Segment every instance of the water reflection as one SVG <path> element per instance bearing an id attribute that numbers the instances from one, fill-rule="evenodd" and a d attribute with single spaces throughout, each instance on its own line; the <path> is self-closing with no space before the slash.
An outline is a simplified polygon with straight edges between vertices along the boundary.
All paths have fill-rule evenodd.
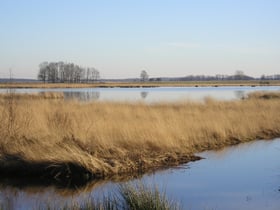
<path id="1" fill-rule="evenodd" d="M 148 95 L 149 93 L 146 91 L 142 91 L 140 94 L 142 99 L 145 99 Z"/>
<path id="2" fill-rule="evenodd" d="M 198 154 L 206 159 L 193 163 L 189 164 L 191 170 L 168 170 L 163 173 L 159 173 L 152 177 L 146 175 L 146 179 L 153 179 L 162 182 L 168 183 L 166 191 L 174 197 L 183 201 L 185 209 L 205 209 L 250 210 L 259 210 L 266 209 L 270 210 L 279 209 L 280 199 L 280 193 L 278 190 L 280 180 L 279 176 L 280 172 L 280 165 L 278 161 L 280 154 L 280 139 L 270 141 L 257 141 L 226 148 L 219 151 L 212 151 Z"/>
<path id="3" fill-rule="evenodd" d="M 82 204 L 86 202 L 91 199 L 91 192 L 94 191 L 96 192 L 101 189 L 104 185 L 108 185 L 110 183 L 108 180 L 101 180 L 97 181 L 93 181 L 77 188 L 73 188 L 61 187 L 53 185 L 48 186 L 37 184 L 38 185 L 33 185 L 27 182 L 24 184 L 17 186 L 13 184 L 10 180 L 9 183 L 5 182 L 0 184 L 0 209 L 57 209 L 64 206 L 71 206 L 76 203 Z M 121 180 L 113 180 L 111 182 L 118 182 Z"/>
<path id="4" fill-rule="evenodd" d="M 245 91 L 241 90 L 237 90 L 236 92 L 235 90 L 235 95 L 237 99 L 243 99 L 247 96 L 246 95 Z"/>
<path id="5" fill-rule="evenodd" d="M 65 100 L 73 100 L 73 99 L 81 101 L 94 101 L 99 99 L 100 97 L 100 92 L 93 91 L 91 92 L 63 92 Z"/>
<path id="6" fill-rule="evenodd" d="M 135 179 L 140 179 L 143 175 L 136 173 L 123 176 L 113 176 L 106 180 L 93 180 L 82 185 L 78 185 L 74 187 L 72 185 L 68 187 L 69 186 L 61 185 L 56 182 L 51 182 L 45 181 L 41 179 L 20 178 L 10 178 L 6 177 L 4 178 L 0 176 L 0 209 L 60 209 L 60 207 L 71 206 L 75 204 L 79 204 L 81 205 L 89 201 L 102 199 L 106 194 L 105 188 L 111 191 L 115 188 L 117 184 Z"/>

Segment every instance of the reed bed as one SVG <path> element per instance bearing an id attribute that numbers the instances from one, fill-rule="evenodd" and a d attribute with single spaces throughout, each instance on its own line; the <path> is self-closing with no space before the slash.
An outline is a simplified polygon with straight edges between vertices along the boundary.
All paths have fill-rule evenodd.
<path id="1" fill-rule="evenodd" d="M 269 92 L 263 91 L 259 91 L 257 92 L 253 92 L 248 94 L 247 97 L 247 98 L 252 99 L 280 99 L 280 94 L 277 92 Z"/>
<path id="2" fill-rule="evenodd" d="M 280 98 L 275 96 L 266 101 L 260 97 L 249 98 L 245 100 L 227 101 L 217 101 L 208 97 L 204 102 L 185 101 L 170 103 L 146 104 L 142 103 L 101 102 L 81 103 L 77 101 L 49 100 L 42 99 L 34 100 L 17 100 L 12 97 L 0 97 L 0 174 L 15 175 L 25 175 L 44 176 L 58 180 L 72 179 L 77 180 L 95 178 L 105 178 L 116 174 L 137 173 L 142 173 L 148 170 L 175 165 L 198 159 L 194 154 L 205 150 L 221 148 L 225 146 L 258 139 L 268 139 L 280 136 Z"/>
<path id="3" fill-rule="evenodd" d="M 0 93 L 0 100 L 10 100 L 12 96 L 12 100 L 27 99 L 27 100 L 38 99 L 64 99 L 64 94 L 61 92 L 48 92 L 30 93 L 16 93 L 9 89 L 10 93 Z"/>

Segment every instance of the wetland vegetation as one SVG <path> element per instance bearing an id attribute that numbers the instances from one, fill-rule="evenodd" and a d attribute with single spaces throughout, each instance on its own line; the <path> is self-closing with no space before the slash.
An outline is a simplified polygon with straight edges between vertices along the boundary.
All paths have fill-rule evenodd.
<path id="1" fill-rule="evenodd" d="M 280 136 L 279 124 L 280 120 L 279 111 L 280 105 L 279 93 L 265 93 L 251 94 L 245 100 L 225 101 L 217 101 L 207 97 L 203 102 L 181 101 L 177 102 L 149 104 L 139 103 L 111 102 L 92 102 L 84 103 L 76 101 L 52 100 L 39 97 L 34 100 L 29 97 L 18 97 L 12 92 L 0 98 L 0 117 L 1 121 L 0 130 L 1 139 L 0 146 L 0 166 L 1 176 L 31 176 L 60 181 L 71 181 L 75 183 L 92 179 L 108 178 L 114 175 L 137 173 L 143 173 L 147 171 L 180 164 L 199 159 L 195 153 L 257 139 L 268 139 Z"/>

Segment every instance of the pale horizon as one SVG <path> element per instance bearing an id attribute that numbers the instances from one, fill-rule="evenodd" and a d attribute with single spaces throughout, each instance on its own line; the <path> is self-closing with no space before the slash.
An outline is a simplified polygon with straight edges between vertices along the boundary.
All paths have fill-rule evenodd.
<path id="1" fill-rule="evenodd" d="M 274 0 L 254 0 L 240 1 L 220 0 L 208 1 L 204 0 L 192 1 L 175 0 L 171 1 L 163 0 L 150 1 L 146 0 L 134 2 L 126 0 L 116 1 L 93 1 L 85 0 L 81 1 L 67 0 L 56 1 L 52 0 L 44 1 L 27 0 L 25 1 L 0 1 L 0 23 L 2 30 L 0 34 L 0 78 L 9 78 L 11 69 L 13 78 L 21 78 L 36 79 L 40 63 L 45 61 L 52 62 L 64 61 L 71 62 L 83 67 L 94 67 L 99 70 L 102 79 L 138 78 L 142 70 L 146 70 L 150 77 L 182 77 L 190 75 L 208 75 L 213 76 L 217 74 L 232 75 L 238 70 L 250 76 L 259 77 L 264 74 L 269 75 L 280 74 L 280 1 Z"/>

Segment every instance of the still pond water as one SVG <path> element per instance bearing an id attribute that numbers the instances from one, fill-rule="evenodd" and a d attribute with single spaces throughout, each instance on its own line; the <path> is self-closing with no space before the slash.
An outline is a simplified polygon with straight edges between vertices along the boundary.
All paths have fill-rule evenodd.
<path id="1" fill-rule="evenodd" d="M 201 153 L 199 156 L 206 158 L 199 161 L 190 163 L 179 167 L 145 175 L 140 178 L 130 180 L 130 182 L 141 180 L 146 183 L 150 183 L 155 184 L 166 191 L 167 195 L 175 200 L 180 201 L 183 205 L 184 209 L 197 210 L 280 210 L 280 164 L 279 160 L 280 154 L 280 139 L 266 141 L 256 141 L 226 148 L 222 150 Z M 37 209 L 44 206 L 47 202 L 51 207 L 53 205 L 57 207 L 75 202 L 82 203 L 92 197 L 96 197 L 107 193 L 116 187 L 117 182 L 105 182 L 93 183 L 80 189 L 74 190 L 70 190 L 54 187 L 26 186 L 14 187 L 4 182 L 0 184 L 0 202 L 6 207 L 10 209 Z"/>
<path id="2" fill-rule="evenodd" d="M 239 99 L 247 95 L 247 93 L 255 91 L 280 91 L 280 86 L 258 86 L 254 87 L 248 86 L 236 86 L 234 87 L 168 87 L 146 88 L 65 88 L 43 89 L 15 89 L 16 93 L 27 93 L 50 92 L 63 92 L 65 99 L 77 99 L 83 101 L 91 101 L 95 100 L 104 101 L 127 101 L 131 102 L 140 101 L 149 103 L 158 102 L 165 102 L 187 100 L 202 100 L 206 97 L 211 97 L 220 100 L 226 100 Z M 0 89 L 0 93 L 7 92 L 7 89 Z"/>
<path id="3" fill-rule="evenodd" d="M 280 139 L 277 139 L 269 141 L 257 141 L 223 149 L 224 150 L 207 152 L 198 155 L 205 158 L 205 159 L 175 168 L 157 172 L 153 174 L 148 174 L 136 179 L 129 180 L 131 181 L 139 180 L 149 183 L 155 184 L 164 189 L 168 195 L 183 204 L 184 209 L 193 210 L 264 210 L 280 210 Z M 206 97 L 211 97 L 220 100 L 225 100 L 240 99 L 250 92 L 257 91 L 280 91 L 280 87 L 276 86 L 248 87 L 245 86 L 241 87 L 188 87 L 134 88 L 96 88 L 58 89 L 16 89 L 16 93 L 28 93 L 49 91 L 52 92 L 63 92 L 66 99 L 76 99 L 84 101 L 127 101 L 131 102 L 142 101 L 149 103 L 164 101 L 197 100 L 202 100 Z M 21 210 L 30 209 L 37 209 L 40 207 L 44 207 L 46 203 L 57 207 L 75 202 L 82 203 L 92 197 L 100 196 L 109 192 L 116 187 L 117 183 L 112 181 L 108 182 L 104 181 L 90 184 L 81 188 L 74 190 L 69 190 L 52 186 L 41 186 L 37 184 L 30 186 L 29 183 L 15 183 L 14 180 L 0 180 L 0 201 L 5 209 L 17 209 Z M 0 89 L 0 92 L 6 92 L 6 89 Z"/>

